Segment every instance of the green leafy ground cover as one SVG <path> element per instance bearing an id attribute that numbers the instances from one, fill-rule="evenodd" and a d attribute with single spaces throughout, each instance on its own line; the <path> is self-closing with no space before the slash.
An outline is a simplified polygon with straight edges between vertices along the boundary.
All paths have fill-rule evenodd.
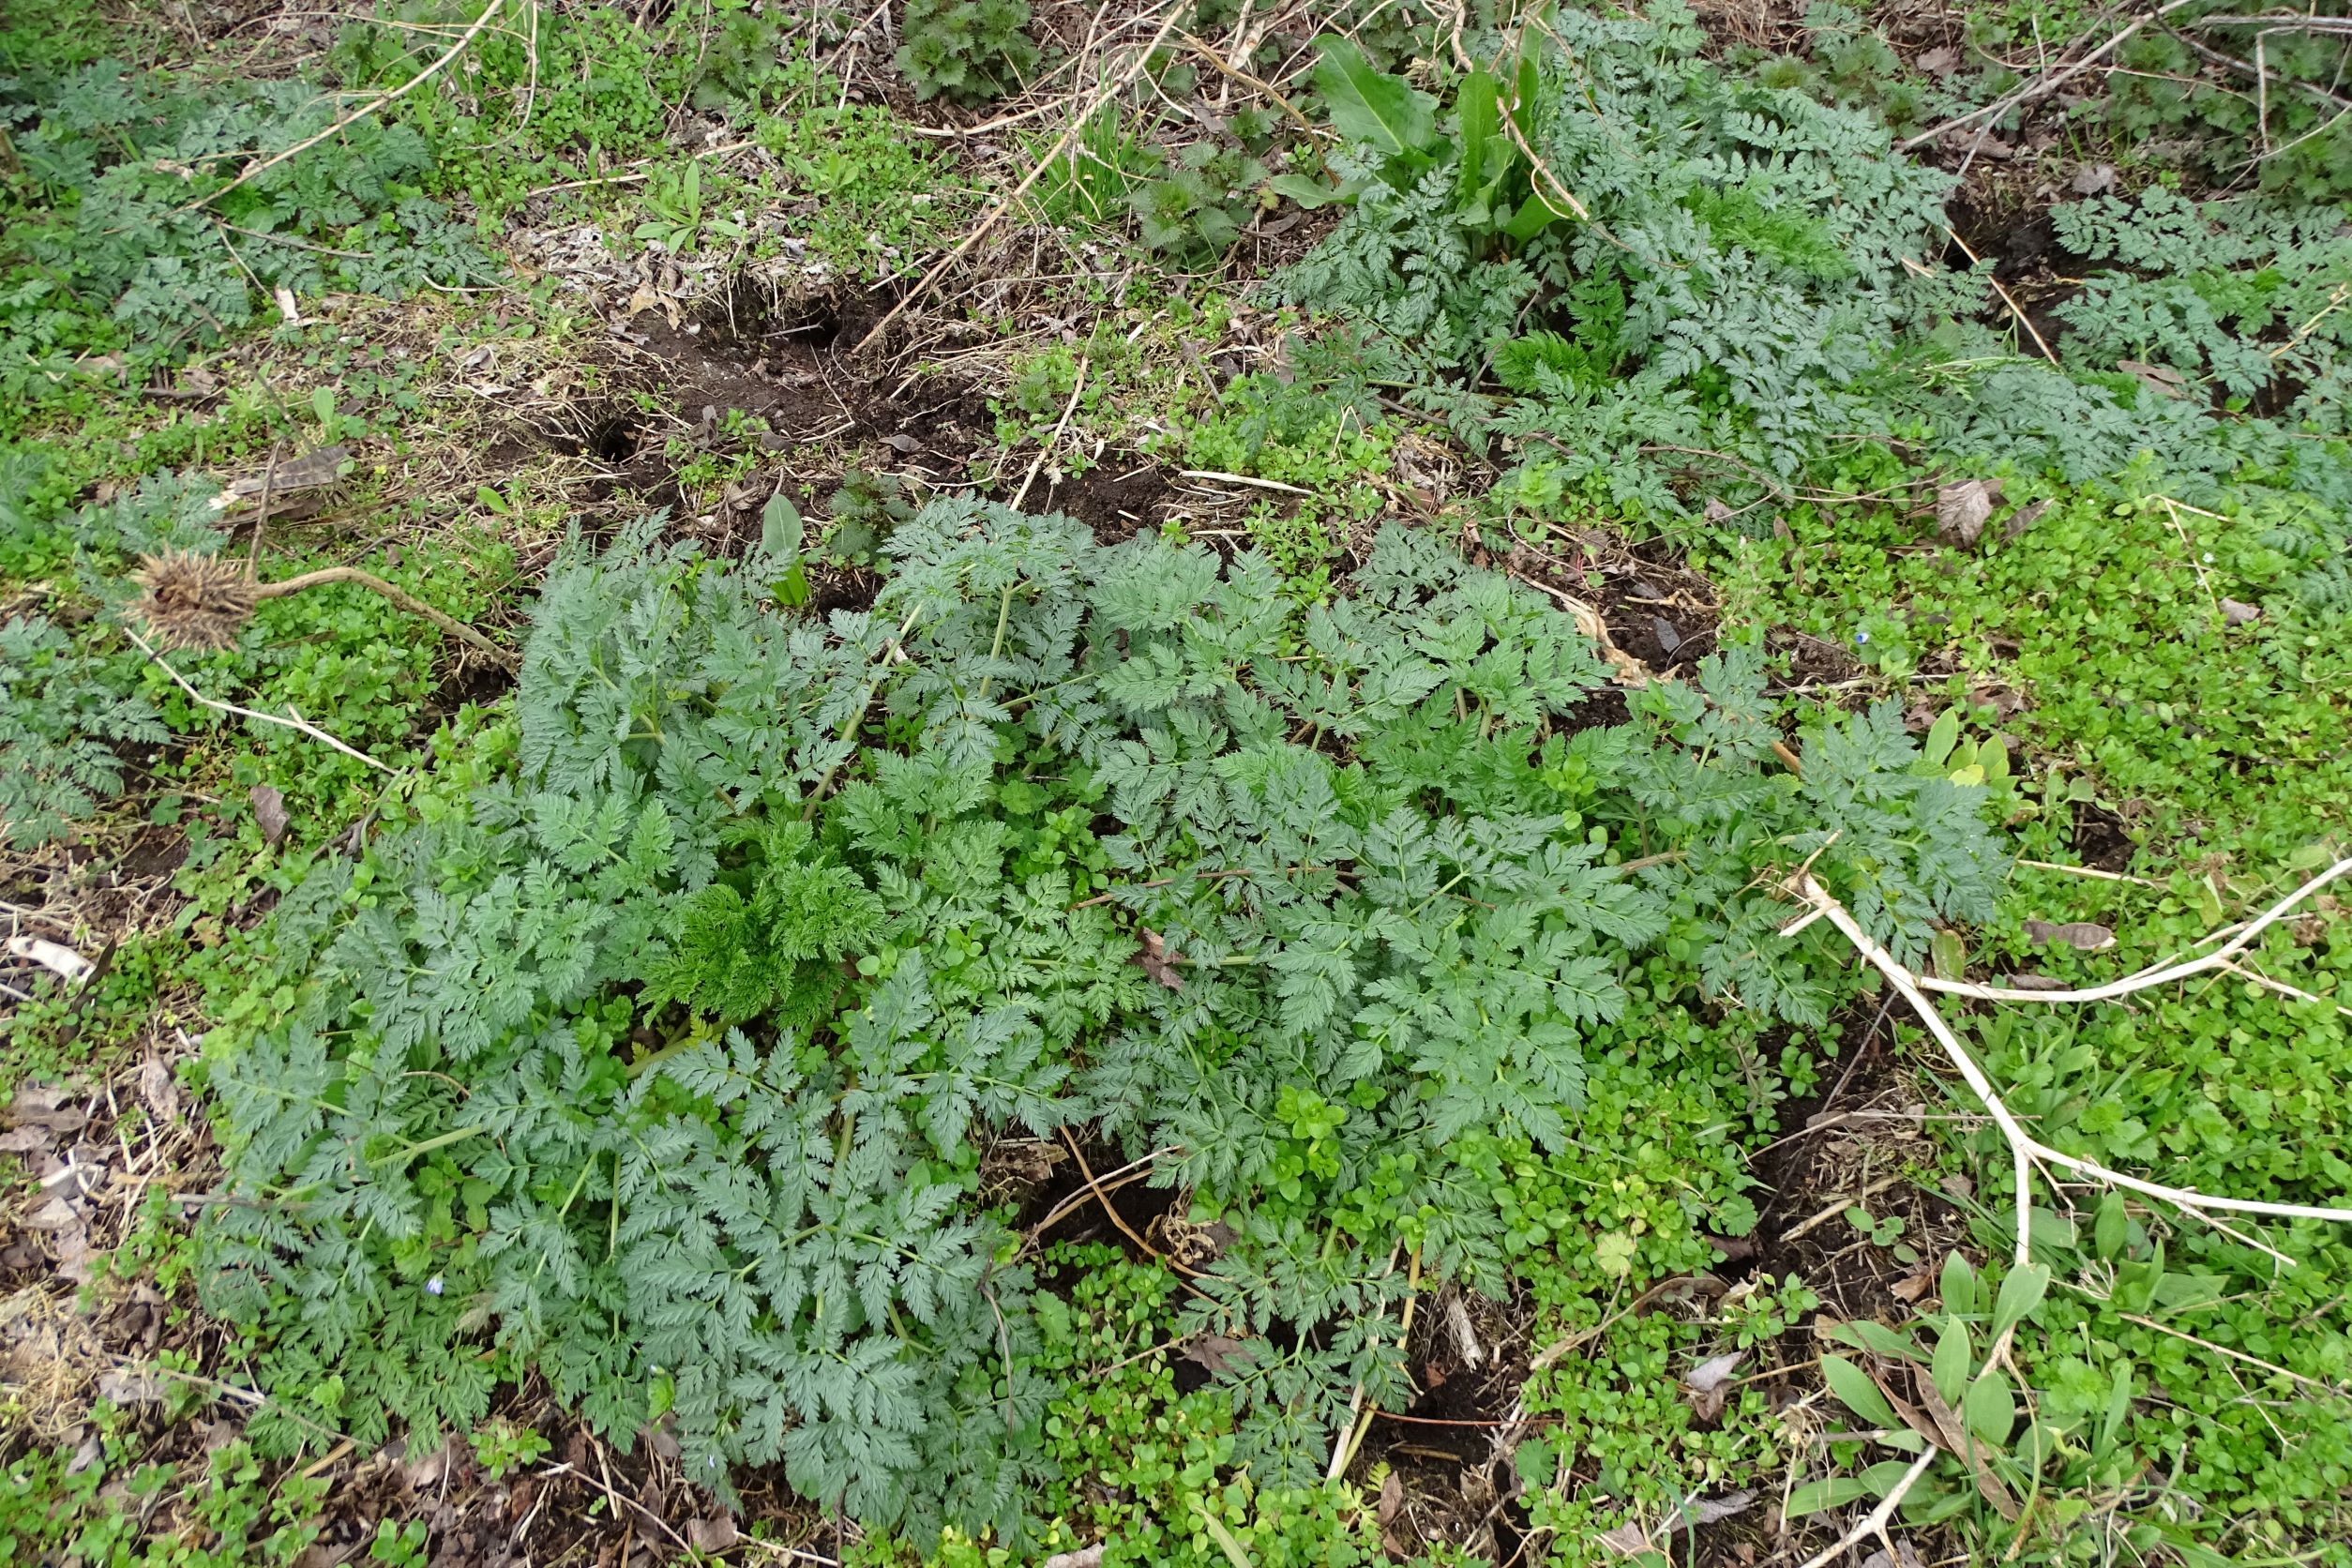
<path id="1" fill-rule="evenodd" d="M 1640 11 L 1337 10 L 1279 38 L 1207 7 L 1141 83 L 1062 140 L 1071 99 L 1003 161 L 910 125 L 1085 63 L 1082 39 L 1020 6 L 914 8 L 890 52 L 750 4 L 651 25 L 618 10 L 403 6 L 327 27 L 304 75 L 190 49 L 149 19 L 101 33 L 30 8 L 0 35 L 8 241 L 0 255 L 0 791 L 11 918 L 106 958 L 84 985 L 14 963 L 2 1078 L 20 1088 L 8 1325 L 154 1293 L 165 1346 L 102 1343 L 71 1398 L 44 1398 L 10 1326 L 0 1543 L 54 1562 L 293 1561 L 319 1539 L 396 1564 L 487 1538 L 371 1490 L 353 1465 L 453 1444 L 472 1519 L 532 1485 L 576 1542 L 619 1527 L 590 1465 L 656 1476 L 678 1548 L 739 1558 L 735 1530 L 865 1562 L 1022 1562 L 1100 1545 L 1102 1562 L 1802 1560 L 1937 1445 L 1892 1528 L 1966 1561 L 2345 1561 L 2346 1236 L 2325 1222 L 2209 1224 L 2086 1186 L 2036 1197 L 2032 1268 L 2011 1269 L 2007 1148 L 1828 923 L 1784 933 L 1802 866 L 1915 970 L 2091 983 L 2182 952 L 2345 852 L 2347 381 L 2341 27 L 2272 23 L 2254 100 L 2232 67 L 2251 7 L 2196 6 L 2137 31 L 2086 93 L 1987 122 L 2044 193 L 1962 168 L 1976 134 L 1896 145 L 2027 85 L 2029 46 L 2086 53 L 2129 19 L 2010 8 L 1933 37 L 1828 5 L 1758 39 L 1664 0 Z M 2325 1204 L 2351 1190 L 2339 905 L 2325 895 L 2219 972 L 2113 1006 L 1947 1008 L 2035 1137 L 2179 1187 Z M 857 292 L 903 282 L 1042 160 L 1011 217 L 1072 257 L 1058 281 L 978 251 L 1024 303 L 922 304 L 909 378 L 984 358 L 993 430 L 948 465 L 898 464 L 907 420 L 710 414 L 602 360 L 567 286 L 501 260 L 516 225 L 587 227 L 656 294 L 676 267 L 826 288 L 844 339 L 805 363 L 839 400 Z M 371 761 L 197 702 L 137 641 L 129 570 L 168 545 L 286 576 L 354 565 L 516 647 L 514 680 L 470 702 L 457 639 L 348 584 L 263 602 L 222 651 L 168 655 L 203 693 L 317 725 Z M 1716 593 L 1715 652 L 1632 688 L 1560 595 L 1620 593 L 1595 529 L 1677 552 Z M 55 1082 L 114 1085 L 125 1150 L 200 1117 L 214 1150 L 105 1222 L 39 1213 Z M 620 384 L 676 502 L 567 488 L 480 408 Z M 1129 460 L 1248 490 L 1228 513 L 1079 523 L 1037 498 Z M 338 510 L 252 535 L 211 504 L 221 480 L 327 444 L 346 449 Z M 1939 1118 L 1802 1168 L 1766 1162 L 1862 1054 L 1870 1093 Z M 360 93 L 400 87 L 488 16 L 450 73 L 276 164 Z M 1068 1172 L 1143 1160 L 1133 1225 Z M 1263 223 L 1287 202 L 1334 227 L 1271 257 Z M 84 1280 L 43 1272 L 69 1235 L 109 1244 Z M 135 911 L 99 894 L 102 876 L 154 879 Z M 2012 252 L 2041 220 L 2058 264 Z"/>

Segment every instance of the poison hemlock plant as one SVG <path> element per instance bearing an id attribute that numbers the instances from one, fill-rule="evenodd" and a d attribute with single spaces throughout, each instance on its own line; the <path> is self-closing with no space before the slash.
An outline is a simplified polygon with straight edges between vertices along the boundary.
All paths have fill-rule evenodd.
<path id="1" fill-rule="evenodd" d="M 168 733 L 149 705 L 106 678 L 104 659 L 75 648 L 66 634 L 43 619 L 19 617 L 0 622 L 0 842 L 18 850 L 35 849 L 68 832 L 68 823 L 86 818 L 98 800 L 115 795 L 121 790 L 123 761 L 108 742 L 161 743 Z"/>
<path id="2" fill-rule="evenodd" d="M 1162 1170 L 1232 1234 L 1185 1319 L 1250 1342 L 1218 1380 L 1234 1404 L 1230 1458 L 1270 1487 L 1314 1484 L 1357 1383 L 1383 1401 L 1404 1392 L 1392 1313 L 1407 1276 L 1380 1261 L 1404 1242 L 1428 1273 L 1503 1291 L 1511 1225 L 1482 1133 L 1558 1153 L 1586 1115 L 1592 1061 L 1630 989 L 1818 1025 L 1844 983 L 1842 956 L 1760 890 L 1802 860 L 1882 938 L 1916 959 L 1937 921 L 1987 918 L 1998 860 L 1973 789 L 1924 769 L 1892 709 L 1824 722 L 1787 774 L 1754 661 L 1711 661 L 1701 685 L 1636 692 L 1629 724 L 1572 731 L 1563 720 L 1606 672 L 1563 614 L 1423 536 L 1386 532 L 1343 597 L 1302 611 L 1269 561 L 1147 538 L 1106 549 L 1078 522 L 959 500 L 931 504 L 889 537 L 890 575 L 870 612 L 790 617 L 766 606 L 767 561 L 734 567 L 632 532 L 600 557 L 567 546 L 538 601 L 509 738 L 428 788 L 357 865 L 324 863 L 275 916 L 273 979 L 206 1046 L 233 1192 L 206 1221 L 214 1307 L 264 1337 L 264 1378 L 293 1407 L 365 1440 L 480 1421 L 493 1382 L 533 1369 L 617 1441 L 670 1416 L 696 1476 L 723 1490 L 731 1465 L 780 1460 L 793 1487 L 876 1524 L 1017 1532 L 1056 1378 L 1038 1358 L 1031 1272 L 978 1189 L 981 1149 L 1006 1127 L 1043 1137 L 1085 1121 L 1135 1148 L 1181 1147 Z M 1740 1229 L 1754 1214 L 1737 1192 L 1688 1192 L 1683 1223 Z M 260 1411 L 256 1440 L 298 1442 L 302 1428 Z"/>
<path id="3" fill-rule="evenodd" d="M 1275 284 L 1284 298 L 1348 321 L 1407 394 L 1474 438 L 1501 441 L 1520 456 L 1505 488 L 1540 513 L 1568 496 L 1665 520 L 1696 517 L 1711 498 L 1787 500 L 1859 430 L 1896 434 L 1915 461 L 2034 474 L 2081 485 L 2153 453 L 2187 500 L 2209 507 L 2237 487 L 2306 495 L 2341 516 L 2352 484 L 2344 446 L 2348 368 L 2333 291 L 2345 267 L 2340 212 L 2279 195 L 2195 204 L 2159 188 L 2057 208 L 2065 243 L 2109 265 L 2058 311 L 2069 329 L 2053 365 L 1975 267 L 1946 266 L 1946 173 L 1900 155 L 1875 113 L 1824 104 L 1771 73 L 1741 75 L 1708 60 L 1689 9 L 1670 0 L 1632 17 L 1563 8 L 1542 42 L 1457 83 L 1449 107 L 1333 44 L 1317 75 L 1340 138 L 1337 188 L 1285 178 L 1275 188 L 1301 200 L 1352 203 L 1333 235 Z M 2203 395 L 2209 388 L 2239 418 L 2215 418 Z"/>
<path id="4" fill-rule="evenodd" d="M 68 69 L 31 68 L 0 79 L 0 115 L 21 172 L 0 197 L 10 241 L 0 260 L 0 390 L 35 404 L 66 396 L 94 363 L 137 374 L 251 323 L 270 289 L 309 294 L 330 286 L 401 295 L 424 284 L 488 282 L 491 263 L 443 206 L 425 198 L 418 184 L 431 160 L 415 130 L 366 118 L 344 129 L 333 152 L 267 163 L 333 120 L 334 102 L 303 81 L 208 84 L 102 61 Z"/>

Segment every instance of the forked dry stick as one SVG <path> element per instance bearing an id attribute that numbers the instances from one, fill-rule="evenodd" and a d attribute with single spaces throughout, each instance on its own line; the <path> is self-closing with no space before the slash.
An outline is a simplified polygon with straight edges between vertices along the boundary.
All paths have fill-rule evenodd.
<path id="1" fill-rule="evenodd" d="M 287 596 L 318 586 L 345 583 L 366 588 L 405 611 L 424 618 L 505 668 L 514 668 L 517 656 L 478 631 L 430 605 L 404 589 L 351 565 L 327 567 L 266 584 L 254 580 L 249 561 L 243 565 L 214 556 L 167 550 L 162 554 L 144 557 L 131 578 L 143 591 L 129 608 L 166 646 L 219 650 L 233 646 L 259 601 Z"/>
<path id="2" fill-rule="evenodd" d="M 1897 144 L 1896 150 L 1908 153 L 1934 142 L 1950 131 L 1986 119 L 1995 124 L 2010 111 L 2052 93 L 2076 76 L 2107 57 L 2148 24 L 2187 5 L 2192 0 L 2170 0 L 2154 12 L 2137 17 L 2093 50 L 2053 72 L 2036 76 L 2002 98 L 1941 123 Z"/>
<path id="3" fill-rule="evenodd" d="M 1925 987 L 1992 1000 L 2095 1002 L 2144 990 L 2212 970 L 2232 968 L 2229 959 L 2302 900 L 2352 869 L 2352 857 L 2328 868 L 2242 927 L 2228 943 L 2205 957 L 2159 967 L 2107 986 L 2065 992 L 2015 991 L 1927 979 L 1915 974 L 1864 931 L 1852 914 L 1808 874 L 1800 874 L 1791 889 L 1809 908 L 1791 927 L 1826 917 L 1907 1001 L 1999 1127 L 2012 1152 L 2016 1207 L 2014 1267 L 2030 1267 L 2031 1170 L 2036 1161 L 2169 1203 L 2246 1244 L 2284 1259 L 2284 1255 L 2223 1226 L 2208 1210 L 2352 1223 L 2352 1210 L 2223 1198 L 2148 1182 L 2053 1148 L 2028 1134 L 1929 999 Z M 1877 1506 L 1802 1568 L 1824 1568 L 1852 1548 L 1875 1537 L 1893 1555 L 1886 1530 L 1895 1511 L 1943 1450 L 1932 1444 L 1900 1476 Z M 2013 1327 L 1994 1342 L 1977 1372 L 1978 1377 L 2006 1356 Z"/>
<path id="4" fill-rule="evenodd" d="M 2088 1003 L 2113 1000 L 2213 970 L 2224 970 L 2265 931 L 2317 892 L 2352 872 L 2352 857 L 2346 857 L 2322 870 L 2250 922 L 2245 923 L 2224 945 L 2200 957 L 2161 964 L 2116 981 L 2090 988 L 2053 990 L 2031 990 L 1989 987 L 1927 975 L 1915 976 L 1919 988 L 1986 1001 L 2051 1003 Z"/>
<path id="5" fill-rule="evenodd" d="M 270 714 L 204 696 L 135 631 L 126 627 L 127 633 L 158 666 L 194 701 L 204 706 L 235 716 L 300 731 L 376 770 L 397 776 L 399 770 L 354 747 L 300 717 L 298 712 L 289 707 L 290 716 Z"/>
<path id="6" fill-rule="evenodd" d="M 2029 1263 L 2030 1168 L 2035 1160 L 2200 1214 L 2209 1211 L 2352 1223 L 2352 1208 L 2286 1203 L 2211 1195 L 2144 1180 L 2055 1148 L 2033 1138 L 2014 1117 L 1988 1078 L 1937 1012 L 1920 978 L 1862 928 L 1855 916 L 1808 875 L 1794 889 L 1816 914 L 1828 918 L 1907 1001 L 1999 1127 L 2013 1153 L 2018 1211 L 2014 1258 L 2018 1264 Z M 2002 991 L 1992 988 L 1970 988 L 1962 993 L 2021 1001 L 2099 1001 L 2154 988 L 2219 966 L 2302 898 L 2352 869 L 2349 858 L 2309 882 L 2215 953 L 2106 986 L 2071 992 Z M 1939 982 L 1937 988 L 1962 990 L 1961 983 Z"/>

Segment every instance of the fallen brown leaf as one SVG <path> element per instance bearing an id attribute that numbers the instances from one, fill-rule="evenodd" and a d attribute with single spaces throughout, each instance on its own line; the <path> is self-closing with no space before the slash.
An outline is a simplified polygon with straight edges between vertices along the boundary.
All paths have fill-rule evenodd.
<path id="1" fill-rule="evenodd" d="M 1176 965 L 1181 962 L 1182 955 L 1167 945 L 1162 936 L 1147 927 L 1140 930 L 1141 947 L 1133 959 L 1151 979 L 1170 989 L 1181 989 L 1184 983 Z"/>
<path id="2" fill-rule="evenodd" d="M 1921 1434 L 1935 1445 L 1962 1458 L 1969 1467 L 1981 1496 L 2005 1519 L 2014 1522 L 2022 1513 L 2013 1495 L 1986 1467 L 1983 1444 L 1972 1441 L 1960 1416 L 1943 1401 L 1925 1370 L 1913 1367 L 1913 1380 L 1925 1411 L 1942 1436 L 1934 1436 L 1922 1429 Z"/>
<path id="3" fill-rule="evenodd" d="M 1254 1359 L 1254 1352 L 1244 1341 L 1214 1334 L 1201 1334 L 1185 1342 L 1179 1352 L 1184 1359 L 1193 1362 L 1214 1375 L 1223 1375 L 1233 1364 L 1244 1364 Z"/>
<path id="4" fill-rule="evenodd" d="M 697 1552 L 715 1553 L 724 1551 L 735 1545 L 740 1538 L 737 1528 L 731 1515 L 723 1513 L 709 1518 L 697 1517 L 687 1520 L 686 1530 L 687 1542 Z"/>
<path id="5" fill-rule="evenodd" d="M 1938 535 L 1965 548 L 1973 548 L 1979 541 L 1993 506 L 1996 490 L 1982 480 L 1969 479 L 1938 487 L 1936 515 Z"/>
<path id="6" fill-rule="evenodd" d="M 1651 1536 L 1631 1521 L 1627 1521 L 1600 1533 L 1597 1538 L 1600 1544 L 1626 1557 L 1636 1557 L 1651 1550 Z"/>
<path id="7" fill-rule="evenodd" d="M 1728 1380 L 1744 1357 L 1742 1351 L 1715 1356 L 1699 1364 L 1684 1376 L 1682 1382 L 1695 1416 L 1701 1421 L 1713 1421 L 1721 1415 L 1729 1395 Z"/>
<path id="8" fill-rule="evenodd" d="M 164 1380 L 161 1374 L 148 1366 L 126 1366 L 109 1370 L 99 1376 L 97 1386 L 99 1396 L 118 1406 L 127 1406 L 159 1401 L 163 1395 Z"/>
<path id="9" fill-rule="evenodd" d="M 289 822 L 281 792 L 264 784 L 253 786 L 249 792 L 249 799 L 253 808 L 256 822 L 262 832 L 266 845 L 273 848 L 277 847 L 286 833 Z"/>
<path id="10" fill-rule="evenodd" d="M 2028 939 L 2040 945 L 2061 943 L 2084 952 L 2101 951 L 2116 945 L 2115 934 L 2110 927 L 2092 922 L 2075 922 L 2055 924 L 2028 918 L 2024 925 Z"/>
<path id="11" fill-rule="evenodd" d="M 2137 379 L 2151 391 L 2167 398 L 2179 398 L 2185 395 L 2186 380 L 2179 371 L 2166 368 L 2132 360 L 2118 361 L 2117 369 Z"/>
<path id="12" fill-rule="evenodd" d="M 150 1057 L 143 1063 L 140 1073 L 140 1093 L 158 1123 L 167 1125 L 177 1123 L 180 1108 L 179 1093 L 171 1069 L 158 1059 Z"/>

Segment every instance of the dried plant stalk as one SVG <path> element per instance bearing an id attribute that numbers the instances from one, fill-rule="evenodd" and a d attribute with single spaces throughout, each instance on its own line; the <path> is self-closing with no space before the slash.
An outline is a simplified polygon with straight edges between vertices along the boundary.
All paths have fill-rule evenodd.
<path id="1" fill-rule="evenodd" d="M 245 565 L 187 551 L 168 550 L 160 555 L 143 557 L 132 579 L 143 591 L 129 608 L 163 646 L 217 651 L 231 648 L 261 600 L 287 596 L 309 588 L 339 582 L 365 587 L 407 611 L 420 616 L 509 669 L 516 657 L 479 631 L 458 621 L 400 588 L 368 572 L 347 566 L 328 567 L 272 583 L 257 582 Z"/>

